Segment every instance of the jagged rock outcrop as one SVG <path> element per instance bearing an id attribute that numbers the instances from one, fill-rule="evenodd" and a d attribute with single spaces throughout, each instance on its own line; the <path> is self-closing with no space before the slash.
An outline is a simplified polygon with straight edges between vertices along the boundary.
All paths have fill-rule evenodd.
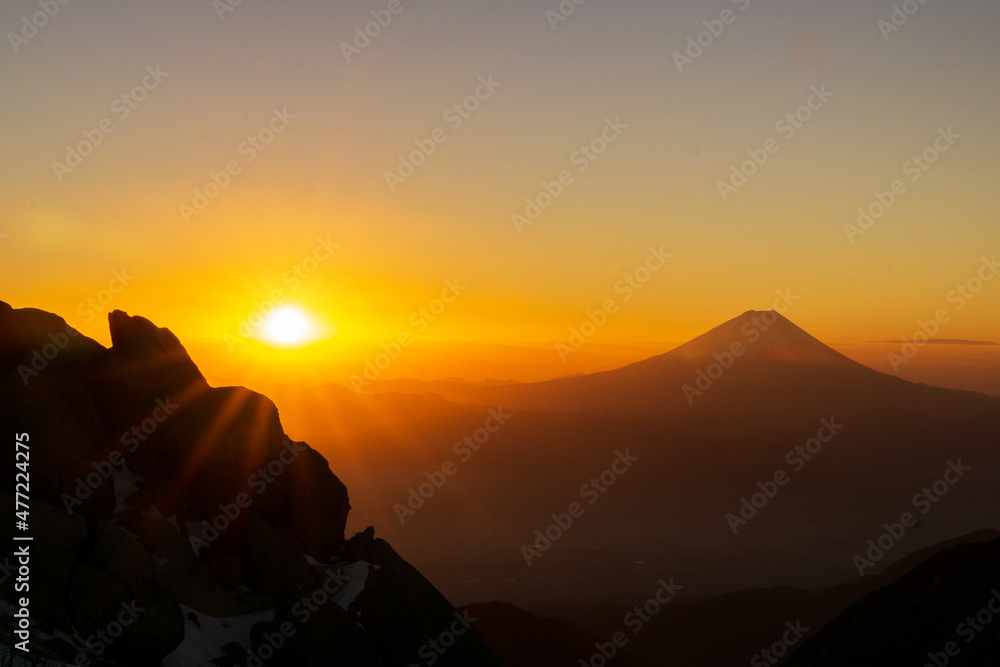
<path id="1" fill-rule="evenodd" d="M 211 388 L 176 336 L 145 319 L 116 311 L 109 315 L 112 343 L 110 350 L 72 330 L 60 317 L 33 309 L 16 310 L 0 301 L 0 434 L 30 434 L 32 569 L 31 594 L 36 639 L 62 661 L 115 659 L 133 665 L 261 664 L 288 665 L 423 665 L 432 653 L 438 665 L 497 665 L 492 651 L 437 590 L 369 530 L 346 541 L 344 532 L 350 505 L 347 491 L 321 454 L 284 434 L 276 406 L 266 397 L 241 387 Z M 10 540 L 13 527 L 14 470 L 12 457 L 3 457 L 0 485 L 0 539 Z M 13 579 L 5 565 L 0 599 L 14 601 Z M 441 654 L 427 646 L 446 632 L 455 633 Z M 106 642 L 99 638 L 110 626 L 121 634 Z"/>

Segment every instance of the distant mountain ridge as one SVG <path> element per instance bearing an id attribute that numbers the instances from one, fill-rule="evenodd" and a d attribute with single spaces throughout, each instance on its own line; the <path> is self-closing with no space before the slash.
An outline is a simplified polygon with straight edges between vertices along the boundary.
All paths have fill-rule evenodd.
<path id="1" fill-rule="evenodd" d="M 1000 469 L 995 433 L 1000 431 L 1000 399 L 970 392 L 935 388 L 883 374 L 838 354 L 782 316 L 751 310 L 674 350 L 612 371 L 546 381 L 487 387 L 458 383 L 384 383 L 385 391 L 357 394 L 339 383 L 312 391 L 310 403 L 283 413 L 305 433 L 321 414 L 332 414 L 358 456 L 342 470 L 373 502 L 360 512 L 382 517 L 378 522 L 459 603 L 495 598 L 489 580 L 502 580 L 510 602 L 527 606 L 553 597 L 576 603 L 643 593 L 645 569 L 671 574 L 676 566 L 697 573 L 688 591 L 714 595 L 752 586 L 828 587 L 858 575 L 851 558 L 904 510 L 917 511 L 920 524 L 906 534 L 907 549 L 927 546 L 985 527 L 1000 526 L 1000 508 L 993 491 Z M 641 459 L 626 481 L 615 485 L 526 576 L 517 549 L 561 507 L 624 446 Z M 910 500 L 959 458 L 974 470 L 925 516 Z M 501 407 L 513 416 L 467 464 L 457 457 L 452 445 L 480 427 L 488 410 Z M 422 504 L 413 491 L 449 459 L 460 471 Z M 745 508 L 747 501 L 783 473 L 787 483 L 756 513 Z M 398 502 L 424 506 L 402 526 L 391 510 Z M 753 517 L 734 534 L 729 516 L 739 511 Z M 297 405 L 296 393 L 268 390 L 284 405 Z M 618 562 L 616 585 L 601 581 L 601 571 Z M 430 533 L 451 547 L 442 553 L 422 539 Z M 825 422 L 841 425 L 832 441 L 819 430 Z M 481 544 L 513 543 L 511 550 L 487 551 Z M 875 571 L 902 555 L 895 550 Z M 618 564 L 630 551 L 643 556 Z M 585 571 L 589 586 L 575 584 Z M 381 427 L 372 415 L 390 417 Z M 689 402 L 685 386 L 698 389 Z"/>
<path id="2" fill-rule="evenodd" d="M 807 590 L 786 587 L 745 590 L 717 597 L 682 602 L 655 618 L 655 631 L 633 636 L 616 660 L 644 660 L 643 664 L 661 664 L 664 656 L 670 656 L 672 663 L 692 667 L 775 664 L 760 652 L 769 649 L 791 621 L 808 628 L 803 655 L 849 650 L 843 634 L 870 635 L 869 642 L 894 623 L 893 619 L 866 618 L 864 624 L 853 621 L 870 600 L 886 588 L 896 600 L 918 599 L 933 593 L 935 575 L 948 576 L 952 585 L 962 585 L 954 594 L 966 596 L 959 604 L 974 613 L 984 601 L 982 591 L 967 583 L 989 580 L 990 575 L 1000 576 L 1000 560 L 985 568 L 980 552 L 995 552 L 1000 543 L 998 531 L 983 530 L 916 551 L 875 577 L 868 577 L 827 589 Z M 628 607 L 607 604 L 579 607 L 551 605 L 524 611 L 495 603 L 471 606 L 501 657 L 514 654 L 524 645 L 523 637 L 546 627 L 549 637 L 530 643 L 544 647 L 533 655 L 518 655 L 516 664 L 528 667 L 579 666 L 578 658 L 592 654 L 595 645 L 618 630 Z M 927 652 L 939 649 L 935 640 L 903 632 L 883 643 L 879 657 L 859 655 L 822 662 L 796 662 L 794 656 L 785 664 L 808 665 L 895 665 L 903 662 L 892 657 L 914 646 Z M 959 620 L 925 604 L 918 613 L 927 627 L 939 625 L 940 646 L 944 646 L 946 635 Z M 911 577 L 918 570 L 924 570 L 931 576 Z M 916 659 L 906 664 L 922 665 L 923 661 Z M 968 568 L 963 577 L 960 568 L 963 564 Z M 721 628 L 726 641 L 718 641 Z M 1000 655 L 995 644 L 992 656 Z M 796 641 L 791 651 L 803 645 Z M 824 647 L 814 651 L 816 642 Z M 553 655 L 557 645 L 562 653 Z"/>
<path id="3" fill-rule="evenodd" d="M 652 418 L 720 418 L 762 423 L 786 422 L 789 414 L 827 412 L 845 417 L 871 409 L 904 409 L 945 418 L 965 419 L 1000 407 L 1000 399 L 981 394 L 918 385 L 864 366 L 832 349 L 775 311 L 748 311 L 665 353 L 612 370 L 539 382 L 481 386 L 446 381 L 374 383 L 370 394 L 384 390 L 437 394 L 453 402 L 481 405 L 504 405 L 518 410 L 549 411 L 607 410 L 624 416 Z"/>
<path id="4" fill-rule="evenodd" d="M 987 542 L 972 542 L 958 545 L 935 554 L 898 580 L 858 601 L 804 642 L 787 660 L 789 667 L 839 667 L 844 664 L 862 667 L 881 667 L 885 665 L 934 665 L 938 667 L 984 667 L 1000 663 L 1000 538 Z"/>

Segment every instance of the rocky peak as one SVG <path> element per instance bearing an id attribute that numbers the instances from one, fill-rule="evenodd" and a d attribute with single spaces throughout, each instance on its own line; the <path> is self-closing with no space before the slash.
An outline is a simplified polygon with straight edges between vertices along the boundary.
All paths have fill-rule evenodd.
<path id="1" fill-rule="evenodd" d="M 129 363 L 133 372 L 137 373 L 146 384 L 159 386 L 162 392 L 177 394 L 192 388 L 208 389 L 207 382 L 180 341 L 169 329 L 158 327 L 146 318 L 138 316 L 131 316 L 119 309 L 108 314 L 112 346 L 111 351 Z"/>
<path id="2" fill-rule="evenodd" d="M 65 320 L 45 312 L 0 306 L 0 430 L 30 434 L 33 550 L 32 617 L 40 636 L 58 637 L 44 646 L 63 662 L 144 665 L 245 665 L 250 656 L 265 657 L 256 664 L 294 665 L 408 665 L 420 658 L 422 647 L 452 625 L 456 612 L 447 599 L 370 530 L 346 541 L 344 531 L 350 506 L 347 490 L 322 454 L 284 434 L 274 402 L 243 387 L 211 388 L 176 336 L 144 318 L 117 311 L 108 315 L 113 345 L 109 350 L 77 332 L 67 333 Z M 468 628 L 438 664 L 497 666 L 496 659 L 474 628 Z M 125 608 L 144 610 L 98 660 L 81 640 L 115 622 Z M 14 457 L 0 460 L 0 538 L 11 542 L 14 500 Z M 42 349 L 47 352 L 26 382 L 18 372 Z M 16 600 L 13 577 L 0 580 L 0 600 Z M 302 599 L 327 600 L 308 616 Z M 284 636 L 278 648 L 267 637 Z"/>

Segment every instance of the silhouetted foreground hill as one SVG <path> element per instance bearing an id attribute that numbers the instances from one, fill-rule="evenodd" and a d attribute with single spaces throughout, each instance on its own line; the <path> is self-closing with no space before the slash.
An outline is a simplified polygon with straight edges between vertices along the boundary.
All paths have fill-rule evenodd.
<path id="1" fill-rule="evenodd" d="M 808 638 L 825 636 L 825 626 L 835 627 L 871 594 L 905 582 L 908 574 L 938 561 L 939 554 L 957 554 L 953 563 L 979 551 L 975 548 L 961 549 L 966 546 L 986 548 L 990 544 L 997 545 L 997 531 L 979 531 L 913 553 L 877 575 L 826 589 L 808 590 L 786 587 L 749 590 L 693 601 L 678 600 L 675 606 L 667 606 L 650 624 L 649 630 L 630 636 L 626 651 L 631 658 L 658 664 L 668 655 L 671 663 L 691 667 L 716 667 L 769 664 L 765 650 L 775 660 L 784 659 Z M 584 647 L 562 641 L 567 650 L 585 658 L 595 651 L 594 642 L 602 641 L 623 627 L 623 619 L 631 610 L 623 606 L 604 604 L 585 607 L 546 606 L 531 609 L 543 622 L 576 629 L 597 638 Z M 472 605 L 480 619 L 480 627 L 490 629 L 488 639 L 500 656 L 504 655 L 509 644 L 521 645 L 521 630 L 517 624 L 503 621 L 515 616 L 511 613 L 495 614 L 491 606 Z M 933 609 L 923 609 L 926 619 L 937 618 L 947 626 L 951 621 Z M 869 619 L 872 634 L 878 634 L 889 620 Z M 973 558 L 968 558 L 969 577 L 979 577 L 970 571 L 983 563 Z M 919 644 L 922 635 L 916 634 L 900 639 Z M 910 664 L 886 659 L 878 665 Z M 828 664 L 848 665 L 857 663 L 846 659 Z M 1000 566 L 995 564 L 979 574 L 986 574 Z M 801 636 L 789 631 L 789 623 Z M 786 636 L 793 643 L 784 645 Z"/>
<path id="2" fill-rule="evenodd" d="M 550 606 L 527 611 L 499 601 L 467 607 L 505 665 L 524 667 L 574 667 L 601 662 L 597 655 L 611 656 L 606 663 L 624 666 L 674 664 L 689 667 L 760 667 L 778 664 L 801 667 L 917 665 L 975 667 L 1000 664 L 1000 540 L 997 531 L 981 531 L 913 553 L 878 575 L 827 589 L 811 591 L 791 588 L 754 589 L 665 607 L 645 628 L 622 620 L 635 616 L 635 610 L 609 604 L 580 607 Z M 616 648 L 608 640 L 624 628 L 626 641 Z"/>
<path id="3" fill-rule="evenodd" d="M 848 609 L 802 645 L 787 661 L 793 667 L 838 667 L 845 665 L 860 667 L 881 667 L 885 665 L 931 665 L 935 667 L 986 667 L 1000 664 L 1000 539 L 989 542 L 960 545 L 935 555 L 893 584 L 872 593 Z"/>
<path id="4" fill-rule="evenodd" d="M 175 336 L 144 319 L 116 311 L 109 316 L 113 346 L 109 350 L 74 331 L 57 315 L 0 304 L 0 431 L 8 445 L 0 479 L 0 540 L 29 551 L 30 589 L 18 585 L 16 555 L 4 556 L 0 611 L 9 623 L 25 597 L 29 598 L 31 650 L 63 662 L 180 666 L 194 665 L 499 665 L 475 628 L 420 574 L 369 529 L 345 541 L 344 528 L 350 507 L 347 490 L 317 451 L 285 436 L 273 402 L 242 387 L 210 388 Z M 15 493 L 28 491 L 28 507 L 15 507 Z M 24 639 L 5 632 L 2 643 L 9 646 Z M 14 543 L 12 533 L 34 539 Z"/>

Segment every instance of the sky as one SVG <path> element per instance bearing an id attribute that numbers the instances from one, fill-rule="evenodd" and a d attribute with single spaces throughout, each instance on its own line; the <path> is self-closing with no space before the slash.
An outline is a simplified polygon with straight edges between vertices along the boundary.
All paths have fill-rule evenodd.
<path id="1" fill-rule="evenodd" d="M 717 0 L 713 2 L 380 0 L 339 5 L 317 1 L 9 0 L 4 6 L 0 54 L 0 300 L 59 313 L 84 333 L 107 345 L 107 310 L 125 309 L 173 330 L 212 374 L 233 377 L 249 362 L 351 375 L 404 335 L 411 337 L 389 375 L 527 378 L 608 367 L 667 349 L 750 309 L 768 309 L 784 294 L 788 318 L 826 342 L 850 344 L 908 338 L 943 310 L 940 338 L 999 341 L 1000 285 L 992 259 L 999 253 L 1000 168 L 1000 5 L 993 0 L 907 1 Z M 297 304 L 316 320 L 321 341 L 305 350 L 275 350 L 245 334 L 275 305 Z M 563 360 L 554 348 L 589 320 L 599 323 L 580 351 Z"/>

